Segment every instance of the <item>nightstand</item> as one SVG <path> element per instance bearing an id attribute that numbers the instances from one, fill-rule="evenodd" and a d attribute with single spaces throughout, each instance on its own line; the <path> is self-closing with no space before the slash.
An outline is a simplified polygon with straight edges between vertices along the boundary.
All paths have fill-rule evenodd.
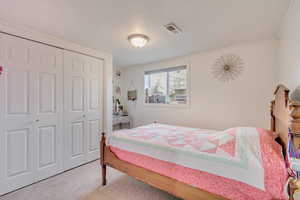
<path id="1" fill-rule="evenodd" d="M 126 128 L 130 128 L 130 120 L 129 116 L 124 116 L 114 115 L 113 118 L 113 124 L 114 130 L 116 130 Z"/>

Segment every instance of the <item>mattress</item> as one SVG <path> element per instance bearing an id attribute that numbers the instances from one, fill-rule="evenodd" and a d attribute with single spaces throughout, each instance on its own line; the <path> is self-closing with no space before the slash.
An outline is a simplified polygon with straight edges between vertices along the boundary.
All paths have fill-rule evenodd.
<path id="1" fill-rule="evenodd" d="M 274 136 L 270 132 L 260 129 L 245 127 L 235 128 L 220 132 L 218 131 L 197 129 L 159 124 L 152 124 L 136 128 L 117 131 L 109 138 L 109 144 L 111 149 L 116 155 L 120 159 L 156 172 L 194 186 L 212 193 L 220 195 L 230 199 L 286 199 L 284 192 L 284 187 L 287 177 L 284 160 L 281 154 L 281 147 L 274 140 Z"/>

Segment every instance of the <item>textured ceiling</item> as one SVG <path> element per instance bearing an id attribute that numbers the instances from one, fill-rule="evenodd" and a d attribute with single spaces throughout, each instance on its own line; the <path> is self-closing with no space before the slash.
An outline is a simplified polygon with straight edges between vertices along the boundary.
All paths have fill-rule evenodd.
<path id="1" fill-rule="evenodd" d="M 221 47 L 243 41 L 276 38 L 281 21 L 289 5 L 289 0 L 21 0 L 0 0 L 0 18 L 16 23 L 29 26 L 39 31 L 45 32 L 92 48 L 112 53 L 114 57 L 114 65 L 121 67 L 151 62 L 187 54 L 193 52 Z M 130 46 L 127 40 L 127 36 L 132 33 L 143 33 L 149 36 L 151 40 L 148 46 L 142 49 L 136 49 Z M 180 35 L 173 35 L 165 30 L 162 26 L 170 22 L 175 22 L 184 32 Z"/>

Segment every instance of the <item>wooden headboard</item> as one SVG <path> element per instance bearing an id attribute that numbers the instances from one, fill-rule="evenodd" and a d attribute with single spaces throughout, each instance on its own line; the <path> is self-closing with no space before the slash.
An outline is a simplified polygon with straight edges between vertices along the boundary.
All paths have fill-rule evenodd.
<path id="1" fill-rule="evenodd" d="M 289 98 L 289 89 L 283 85 L 278 85 L 276 89 L 274 94 L 276 99 L 271 102 L 271 130 L 278 133 L 280 142 L 283 147 L 285 152 L 288 145 L 288 136 L 289 130 L 292 134 L 292 138 L 294 145 L 295 149 L 300 149 L 300 102 L 291 101 Z"/>

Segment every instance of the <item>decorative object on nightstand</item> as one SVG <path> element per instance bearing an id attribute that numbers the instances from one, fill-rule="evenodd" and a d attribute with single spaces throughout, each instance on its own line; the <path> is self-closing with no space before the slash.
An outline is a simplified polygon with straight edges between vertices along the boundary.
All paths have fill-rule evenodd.
<path id="1" fill-rule="evenodd" d="M 228 82 L 234 80 L 240 76 L 243 71 L 243 65 L 244 65 L 243 61 L 239 56 L 232 54 L 226 54 L 228 55 L 224 55 L 218 58 L 217 59 L 212 69 L 212 71 L 214 78 L 223 82 Z"/>

